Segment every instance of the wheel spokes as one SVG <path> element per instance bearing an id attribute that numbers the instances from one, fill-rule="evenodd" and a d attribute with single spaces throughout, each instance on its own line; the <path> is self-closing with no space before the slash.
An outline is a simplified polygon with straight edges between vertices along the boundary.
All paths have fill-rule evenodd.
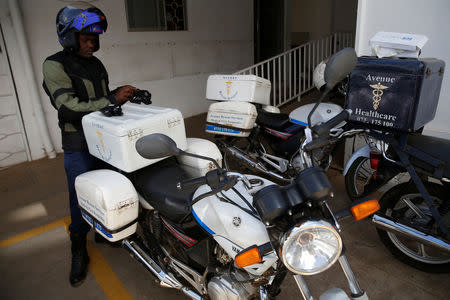
<path id="1" fill-rule="evenodd" d="M 426 257 L 430 257 L 427 254 L 425 250 L 425 248 L 424 244 L 423 244 L 419 242 L 417 242 L 418 246 L 418 252 L 417 250 L 418 255 L 419 255 L 425 258 Z"/>

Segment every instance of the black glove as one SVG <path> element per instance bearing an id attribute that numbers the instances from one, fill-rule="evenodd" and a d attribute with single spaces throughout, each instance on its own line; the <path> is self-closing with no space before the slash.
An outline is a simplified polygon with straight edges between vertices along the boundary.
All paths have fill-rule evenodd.
<path id="1" fill-rule="evenodd" d="M 143 103 L 147 105 L 153 104 L 152 103 L 151 98 L 151 94 L 149 91 L 145 90 L 136 90 L 130 102 L 139 104 Z"/>
<path id="2" fill-rule="evenodd" d="M 122 116 L 123 114 L 122 110 L 120 105 L 116 104 L 117 105 L 109 105 L 100 110 L 104 115 L 108 117 L 117 116 Z"/>

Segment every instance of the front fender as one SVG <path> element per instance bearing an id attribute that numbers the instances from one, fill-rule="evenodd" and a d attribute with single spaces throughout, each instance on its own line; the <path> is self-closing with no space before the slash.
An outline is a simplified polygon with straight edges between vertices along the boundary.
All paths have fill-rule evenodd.
<path id="1" fill-rule="evenodd" d="M 353 163 L 358 157 L 365 157 L 369 158 L 371 149 L 370 149 L 369 145 L 366 145 L 362 147 L 355 152 L 353 154 L 349 159 L 346 164 L 344 169 L 343 173 L 344 177 L 347 173 L 350 167 Z"/>

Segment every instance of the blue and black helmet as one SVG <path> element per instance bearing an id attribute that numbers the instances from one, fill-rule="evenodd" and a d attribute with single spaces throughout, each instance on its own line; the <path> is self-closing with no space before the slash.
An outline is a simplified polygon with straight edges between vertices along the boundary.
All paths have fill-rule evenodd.
<path id="1" fill-rule="evenodd" d="M 101 10 L 94 6 L 88 3 L 80 1 L 67 6 L 61 9 L 58 13 L 56 19 L 56 26 L 58 39 L 63 48 L 76 53 L 80 47 L 78 39 L 78 33 L 89 33 L 96 34 L 98 40 L 98 35 L 106 31 L 107 27 L 107 21 L 105 16 Z M 99 47 L 99 42 L 97 39 L 97 48 L 94 50 L 97 51 Z"/>

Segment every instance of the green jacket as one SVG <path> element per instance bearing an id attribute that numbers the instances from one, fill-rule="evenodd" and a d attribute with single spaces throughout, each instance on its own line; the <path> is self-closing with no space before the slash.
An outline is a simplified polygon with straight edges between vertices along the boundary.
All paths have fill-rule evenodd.
<path id="1" fill-rule="evenodd" d="M 46 58 L 43 64 L 43 69 L 44 81 L 43 86 L 49 96 L 53 106 L 58 110 L 58 118 L 62 136 L 62 146 L 64 150 L 87 150 L 87 146 L 81 124 L 81 120 L 83 116 L 91 112 L 99 110 L 112 103 L 116 104 L 117 100 L 108 88 L 108 75 L 106 70 L 100 60 L 95 57 L 89 58 L 84 58 L 66 51 L 62 51 Z"/>

